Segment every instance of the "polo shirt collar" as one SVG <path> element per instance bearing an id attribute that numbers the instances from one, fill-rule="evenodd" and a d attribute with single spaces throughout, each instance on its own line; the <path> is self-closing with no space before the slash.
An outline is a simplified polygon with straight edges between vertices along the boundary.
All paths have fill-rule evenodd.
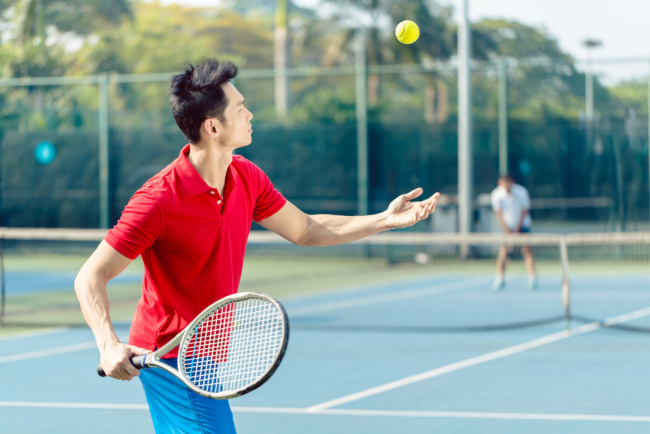
<path id="1" fill-rule="evenodd" d="M 177 171 L 181 180 L 182 184 L 188 195 L 195 195 L 205 193 L 213 189 L 203 180 L 189 160 L 188 157 L 190 150 L 190 146 L 188 143 L 181 151 L 176 165 Z M 230 176 L 227 177 L 227 181 L 234 183 L 238 177 L 234 165 L 235 160 L 234 158 L 229 167 Z"/>

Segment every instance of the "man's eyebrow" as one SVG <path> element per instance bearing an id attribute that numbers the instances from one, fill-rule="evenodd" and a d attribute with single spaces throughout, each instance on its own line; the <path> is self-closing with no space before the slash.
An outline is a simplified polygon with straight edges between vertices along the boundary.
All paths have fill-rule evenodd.
<path id="1" fill-rule="evenodd" d="M 243 105 L 245 101 L 245 99 L 243 99 L 237 104 L 239 105 Z"/>

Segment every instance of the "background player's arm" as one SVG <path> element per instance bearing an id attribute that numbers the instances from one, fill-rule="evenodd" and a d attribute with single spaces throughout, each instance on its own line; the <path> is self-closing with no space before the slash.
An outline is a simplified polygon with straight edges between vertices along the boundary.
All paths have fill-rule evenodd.
<path id="1" fill-rule="evenodd" d="M 529 211 L 528 209 L 523 209 L 520 216 L 519 221 L 516 228 L 515 232 L 520 232 L 523 226 L 523 223 Z"/>
<path id="2" fill-rule="evenodd" d="M 107 374 L 114 378 L 129 380 L 140 373 L 132 366 L 129 360 L 132 355 L 141 354 L 148 352 L 139 348 L 123 344 L 119 340 L 114 330 L 109 311 L 109 302 L 106 288 L 107 282 L 120 274 L 132 261 L 118 252 L 105 241 L 102 241 L 98 247 L 85 263 L 77 275 L 74 286 L 84 317 L 94 334 L 101 357 L 102 366 Z"/>
<path id="3" fill-rule="evenodd" d="M 495 210 L 495 214 L 498 222 L 501 228 L 504 233 L 509 233 L 511 232 L 506 223 L 503 217 L 503 214 L 501 210 Z"/>
<path id="4" fill-rule="evenodd" d="M 358 240 L 382 231 L 410 226 L 428 217 L 435 209 L 438 193 L 421 202 L 410 202 L 422 194 L 422 189 L 418 188 L 407 194 L 401 195 L 390 204 L 387 210 L 379 214 L 363 216 L 317 215 L 307 215 L 289 202 L 279 211 L 272 216 L 260 222 L 263 227 L 275 232 L 295 244 L 305 246 L 327 246 L 343 244 Z"/>

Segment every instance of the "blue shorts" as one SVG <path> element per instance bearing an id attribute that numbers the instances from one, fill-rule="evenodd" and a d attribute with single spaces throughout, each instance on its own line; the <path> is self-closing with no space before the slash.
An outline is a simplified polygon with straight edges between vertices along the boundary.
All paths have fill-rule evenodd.
<path id="1" fill-rule="evenodd" d="M 156 433 L 161 434 L 236 434 L 232 413 L 227 400 L 219 400 L 203 397 L 190 389 L 174 376 L 160 369 L 142 369 L 139 377 L 143 386 Z M 177 369 L 177 358 L 162 359 L 162 361 Z"/>

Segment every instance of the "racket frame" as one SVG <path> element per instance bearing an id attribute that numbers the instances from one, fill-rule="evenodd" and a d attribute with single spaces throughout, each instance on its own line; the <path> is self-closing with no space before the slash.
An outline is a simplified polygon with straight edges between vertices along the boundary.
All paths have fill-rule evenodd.
<path id="1" fill-rule="evenodd" d="M 139 369 L 155 367 L 166 371 L 177 378 L 193 391 L 203 396 L 214 399 L 229 399 L 244 395 L 256 389 L 266 382 L 277 369 L 286 352 L 289 336 L 289 323 L 287 314 L 283 306 L 276 300 L 264 294 L 252 292 L 242 292 L 227 296 L 209 306 L 203 311 L 182 331 L 166 344 L 154 352 L 143 355 L 131 357 L 132 364 Z M 183 358 L 180 353 L 185 347 L 195 327 L 223 306 L 250 298 L 261 299 L 274 305 L 280 314 L 283 330 L 280 348 L 269 367 L 259 379 L 254 382 L 235 390 L 228 390 L 214 393 L 203 390 L 192 383 L 185 372 L 185 367 L 180 365 L 178 370 L 161 361 L 162 357 L 179 346 L 179 363 Z"/>

